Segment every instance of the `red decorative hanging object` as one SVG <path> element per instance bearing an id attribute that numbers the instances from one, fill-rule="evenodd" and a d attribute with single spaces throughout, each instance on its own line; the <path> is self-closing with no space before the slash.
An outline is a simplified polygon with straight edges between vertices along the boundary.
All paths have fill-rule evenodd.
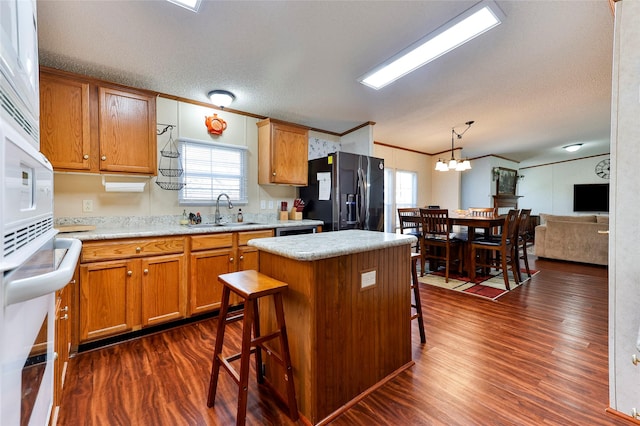
<path id="1" fill-rule="evenodd" d="M 218 114 L 214 114 L 211 116 L 205 116 L 205 124 L 210 134 L 221 135 L 227 127 L 226 121 L 221 118 L 216 115 Z"/>

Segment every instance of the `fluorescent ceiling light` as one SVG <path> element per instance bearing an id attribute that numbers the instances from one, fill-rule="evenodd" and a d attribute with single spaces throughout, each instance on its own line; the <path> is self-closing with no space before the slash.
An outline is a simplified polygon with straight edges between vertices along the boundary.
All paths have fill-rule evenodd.
<path id="1" fill-rule="evenodd" d="M 169 2 L 190 10 L 197 13 L 201 4 L 201 0 L 166 0 L 169 1 Z"/>
<path id="2" fill-rule="evenodd" d="M 491 1 L 483 1 L 468 10 L 402 51 L 372 71 L 357 79 L 362 83 L 377 90 L 424 65 L 500 24 L 504 16 L 495 3 Z"/>

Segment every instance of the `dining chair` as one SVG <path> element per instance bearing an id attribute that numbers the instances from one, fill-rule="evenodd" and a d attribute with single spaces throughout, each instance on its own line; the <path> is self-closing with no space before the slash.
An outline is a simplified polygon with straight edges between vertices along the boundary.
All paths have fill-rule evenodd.
<path id="1" fill-rule="evenodd" d="M 527 249 L 528 244 L 533 241 L 530 217 L 531 215 L 531 209 L 522 209 L 519 216 L 518 233 L 518 240 L 516 249 L 518 253 L 521 248 L 521 253 L 519 253 L 517 259 L 518 261 L 518 272 L 520 275 L 520 281 L 522 281 L 521 270 L 519 266 L 519 261 L 520 259 L 524 260 L 525 269 L 528 277 L 531 277 L 531 273 L 528 260 Z"/>
<path id="2" fill-rule="evenodd" d="M 486 217 L 493 218 L 497 213 L 496 209 L 492 207 L 470 207 L 467 211 L 470 216 L 475 217 Z M 481 229 L 476 229 L 475 235 L 468 238 L 473 239 L 481 236 L 488 237 L 492 237 L 496 233 L 500 231 L 496 229 L 483 228 Z"/>
<path id="3" fill-rule="evenodd" d="M 474 282 L 476 273 L 476 268 L 481 267 L 484 269 L 489 268 L 493 268 L 502 272 L 506 289 L 510 290 L 508 274 L 508 268 L 510 265 L 516 284 L 520 284 L 520 280 L 517 263 L 518 251 L 517 252 L 518 235 L 519 211 L 515 209 L 510 209 L 505 219 L 500 240 L 483 238 L 478 238 L 470 242 L 470 263 L 469 274 L 472 282 Z"/>
<path id="4" fill-rule="evenodd" d="M 445 266 L 445 282 L 448 282 L 451 263 L 457 263 L 458 273 L 462 274 L 462 261 L 463 257 L 462 248 L 463 241 L 455 237 L 455 235 L 451 230 L 447 209 L 438 209 L 420 208 L 421 225 L 422 229 L 421 248 L 422 264 L 421 275 L 424 275 L 426 260 L 429 260 L 429 269 L 433 271 L 437 270 L 440 262 L 444 262 Z"/>
<path id="5" fill-rule="evenodd" d="M 414 236 L 419 240 L 416 244 L 415 249 L 416 253 L 418 253 L 420 249 L 421 232 L 420 229 L 421 225 L 420 214 L 420 209 L 416 207 L 414 208 L 397 208 L 399 218 L 400 228 L 401 233 Z"/>

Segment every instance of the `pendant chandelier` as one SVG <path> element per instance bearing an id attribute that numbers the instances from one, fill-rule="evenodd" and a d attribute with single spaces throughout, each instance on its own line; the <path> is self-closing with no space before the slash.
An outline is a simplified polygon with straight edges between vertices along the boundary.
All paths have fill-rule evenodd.
<path id="1" fill-rule="evenodd" d="M 454 141 L 455 137 L 462 140 L 462 137 L 468 130 L 475 121 L 469 121 L 464 124 L 467 126 L 461 133 L 456 133 L 455 128 L 452 128 L 451 141 L 451 157 L 447 164 L 440 158 L 436 164 L 435 169 L 437 171 L 450 171 L 448 170 L 462 171 L 471 169 L 471 165 L 469 159 L 456 159 L 454 155 Z"/>

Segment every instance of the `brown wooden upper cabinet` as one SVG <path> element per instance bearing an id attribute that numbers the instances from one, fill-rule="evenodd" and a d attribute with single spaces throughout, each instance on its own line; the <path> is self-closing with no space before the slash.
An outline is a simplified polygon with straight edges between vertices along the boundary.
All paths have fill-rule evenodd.
<path id="1" fill-rule="evenodd" d="M 258 184 L 281 184 L 297 186 L 307 186 L 308 182 L 308 129 L 286 123 L 278 122 L 271 119 L 266 119 L 257 123 L 258 129 Z"/>
<path id="2" fill-rule="evenodd" d="M 41 150 L 51 162 L 55 170 L 101 173 L 106 172 L 132 174 L 155 175 L 157 170 L 156 155 L 157 149 L 155 96 L 146 92 L 111 84 L 87 77 L 41 67 L 40 78 L 40 130 Z"/>

